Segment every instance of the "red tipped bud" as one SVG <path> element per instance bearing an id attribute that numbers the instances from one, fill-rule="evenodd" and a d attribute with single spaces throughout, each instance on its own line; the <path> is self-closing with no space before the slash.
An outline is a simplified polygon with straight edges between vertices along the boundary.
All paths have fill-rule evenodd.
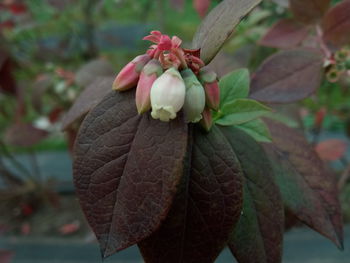
<path id="1" fill-rule="evenodd" d="M 210 130 L 213 124 L 213 121 L 211 109 L 207 107 L 205 107 L 204 111 L 202 113 L 202 117 L 203 117 L 200 122 L 201 126 L 207 131 L 211 131 Z"/>
<path id="2" fill-rule="evenodd" d="M 141 55 L 137 57 L 127 64 L 120 72 L 117 76 L 115 80 L 114 79 L 113 88 L 114 90 L 123 91 L 130 89 L 136 86 L 137 82 L 138 82 L 141 71 L 145 65 L 145 64 L 149 62 L 151 58 L 148 54 L 144 54 L 146 55 Z"/>
<path id="3" fill-rule="evenodd" d="M 136 91 L 136 104 L 139 114 L 141 114 L 150 110 L 151 108 L 151 103 L 150 94 L 152 86 L 155 81 L 163 72 L 161 65 L 159 61 L 155 59 L 149 61 L 142 70 L 140 76 Z"/>
<path id="4" fill-rule="evenodd" d="M 206 96 L 206 105 L 212 109 L 217 111 L 219 109 L 220 101 L 220 91 L 217 79 L 217 76 L 215 72 L 207 70 L 202 69 L 200 72 L 200 79 L 204 87 L 205 92 Z"/>

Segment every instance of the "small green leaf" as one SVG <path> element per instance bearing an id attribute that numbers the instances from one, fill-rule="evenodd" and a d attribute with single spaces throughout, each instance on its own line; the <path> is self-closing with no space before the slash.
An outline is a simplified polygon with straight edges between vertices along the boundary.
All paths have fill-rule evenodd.
<path id="1" fill-rule="evenodd" d="M 270 111 L 271 109 L 256 101 L 249 99 L 236 99 L 230 103 L 226 104 L 221 110 L 217 116 L 216 124 L 227 126 L 242 124 L 256 119 L 261 117 Z"/>
<path id="2" fill-rule="evenodd" d="M 219 83 L 220 89 L 220 97 L 221 107 L 222 107 L 231 102 L 235 99 L 245 98 L 248 96 L 250 83 L 249 72 L 247 69 L 239 69 L 228 74 L 221 78 Z"/>
<path id="3" fill-rule="evenodd" d="M 268 128 L 266 124 L 260 119 L 256 119 L 246 123 L 235 126 L 237 128 L 239 128 L 259 142 L 272 142 L 272 139 Z"/>

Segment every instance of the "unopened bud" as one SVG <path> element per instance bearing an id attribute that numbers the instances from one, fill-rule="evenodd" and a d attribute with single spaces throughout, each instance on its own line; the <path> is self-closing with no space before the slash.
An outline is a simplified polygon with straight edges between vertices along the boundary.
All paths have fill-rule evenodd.
<path id="1" fill-rule="evenodd" d="M 182 73 L 186 87 L 186 94 L 184 106 L 184 111 L 187 122 L 191 122 L 195 123 L 201 121 L 202 117 L 201 113 L 203 112 L 205 105 L 205 95 L 204 88 L 198 80 L 196 76 L 191 69 L 185 69 Z"/>
<path id="2" fill-rule="evenodd" d="M 161 65 L 159 61 L 155 59 L 154 59 L 150 61 L 149 61 L 142 70 L 141 72 L 139 81 L 137 85 L 136 94 L 136 104 L 139 114 L 141 114 L 150 110 L 151 108 L 151 102 L 150 95 L 152 86 L 156 80 L 162 73 L 163 71 Z"/>
<path id="3" fill-rule="evenodd" d="M 200 74 L 200 79 L 204 87 L 206 98 L 206 105 L 212 109 L 216 111 L 219 109 L 220 101 L 220 91 L 217 79 L 217 74 L 211 70 L 201 69 Z"/>
<path id="4" fill-rule="evenodd" d="M 119 73 L 114 81 L 113 86 L 113 90 L 124 91 L 130 89 L 136 86 L 139 79 L 139 78 L 141 71 L 145 65 L 145 64 L 149 62 L 151 58 L 148 54 L 144 54 L 146 55 L 141 55 L 137 57 L 127 64 Z"/>
<path id="5" fill-rule="evenodd" d="M 153 84 L 151 91 L 151 99 L 152 111 L 151 116 L 155 119 L 159 119 L 167 122 L 171 119 L 175 118 L 178 111 L 180 111 L 184 104 L 186 91 L 185 85 L 183 80 L 179 72 L 174 68 L 170 68 L 161 75 Z"/>
<path id="6" fill-rule="evenodd" d="M 207 131 L 211 131 L 210 130 L 213 124 L 213 121 L 211 109 L 207 107 L 206 106 L 202 114 L 203 117 L 200 122 L 201 126 Z"/>

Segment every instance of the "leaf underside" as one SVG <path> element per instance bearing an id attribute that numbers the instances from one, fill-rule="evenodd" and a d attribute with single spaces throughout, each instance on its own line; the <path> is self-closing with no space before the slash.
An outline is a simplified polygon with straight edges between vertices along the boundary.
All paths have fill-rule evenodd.
<path id="1" fill-rule="evenodd" d="M 242 193 L 241 168 L 235 154 L 218 128 L 214 126 L 211 132 L 206 134 L 197 129 L 190 136 L 188 150 L 183 179 L 171 210 L 159 230 L 139 244 L 145 262 L 152 262 L 182 263 L 197 262 L 210 263 L 214 261 L 226 244 L 232 230 L 239 218 L 242 206 Z"/>
<path id="2" fill-rule="evenodd" d="M 212 60 L 219 51 L 223 45 L 231 35 L 237 25 L 241 20 L 245 16 L 257 5 L 262 1 L 260 0 L 224 0 L 208 14 L 199 27 L 194 37 L 192 45 L 193 49 L 201 49 L 201 58 L 207 65 Z"/>
<path id="3" fill-rule="evenodd" d="M 98 77 L 88 86 L 84 90 L 79 96 L 76 100 L 73 105 L 66 114 L 62 122 L 62 130 L 67 130 L 73 123 L 81 118 L 85 115 L 94 107 L 111 91 L 113 82 L 115 77 Z"/>
<path id="4" fill-rule="evenodd" d="M 147 114 L 141 116 L 137 114 L 133 91 L 121 93 L 112 91 L 87 116 L 80 129 L 75 146 L 74 175 L 74 180 L 80 202 L 88 221 L 99 241 L 103 257 L 107 257 L 117 251 L 121 250 L 138 242 L 148 236 L 158 228 L 161 222 L 166 216 L 176 192 L 176 188 L 182 176 L 183 164 L 187 142 L 187 126 L 181 116 L 168 123 L 161 122 L 154 120 Z"/>
<path id="5" fill-rule="evenodd" d="M 264 148 L 270 159 L 275 173 L 275 179 L 279 187 L 286 206 L 298 219 L 318 232 L 333 241 L 339 248 L 343 248 L 343 235 L 341 210 L 338 198 L 338 192 L 334 175 L 327 170 L 322 162 L 313 149 L 307 142 L 302 134 L 297 131 L 282 124 L 270 120 L 267 121 L 273 140 L 273 144 L 264 144 Z"/>
<path id="6" fill-rule="evenodd" d="M 284 227 L 284 213 L 282 201 L 277 187 L 274 182 L 269 161 L 265 156 L 264 152 L 260 145 L 244 132 L 232 127 L 222 127 L 221 130 L 228 140 L 239 159 L 244 175 L 244 184 L 243 209 L 241 218 L 232 234 L 231 240 L 229 243 L 229 247 L 239 263 L 277 263 L 281 262 Z"/>

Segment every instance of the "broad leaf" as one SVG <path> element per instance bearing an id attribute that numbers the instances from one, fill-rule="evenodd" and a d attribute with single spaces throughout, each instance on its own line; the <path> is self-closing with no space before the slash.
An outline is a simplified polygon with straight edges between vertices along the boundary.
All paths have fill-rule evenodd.
<path id="1" fill-rule="evenodd" d="M 66 130 L 76 121 L 82 118 L 86 114 L 94 107 L 112 90 L 112 85 L 115 77 L 99 77 L 88 86 L 84 90 L 75 101 L 73 105 L 66 114 L 63 119 L 62 124 L 62 130 Z"/>
<path id="2" fill-rule="evenodd" d="M 146 263 L 161 262 L 173 263 L 186 262 L 212 263 L 226 244 L 233 228 L 240 216 L 242 205 L 242 192 L 241 169 L 235 154 L 218 128 L 215 125 L 209 133 L 203 133 L 197 128 L 193 135 L 193 139 L 190 135 L 187 162 L 182 183 L 176 198 L 167 218 L 157 232 L 139 244 Z"/>
<path id="3" fill-rule="evenodd" d="M 310 145 L 308 144 L 303 135 L 295 130 L 277 122 L 267 121 L 273 140 L 273 144 L 266 144 L 263 146 L 271 159 L 275 173 L 276 180 L 280 189 L 285 203 L 288 209 L 300 220 L 315 230 L 333 241 L 337 246 L 342 247 L 343 239 L 341 209 L 337 196 L 338 192 L 335 180 L 336 177 L 327 170 L 324 165 Z"/>
<path id="4" fill-rule="evenodd" d="M 12 260 L 14 256 L 14 253 L 11 251 L 4 250 L 0 249 L 0 262 L 3 263 L 11 263 Z"/>
<path id="5" fill-rule="evenodd" d="M 38 143 L 44 139 L 48 136 L 48 132 L 44 130 L 34 127 L 32 124 L 28 123 L 16 123 L 6 129 L 5 133 L 4 140 L 8 144 L 20 147 L 29 147 L 34 145 Z"/>
<path id="6" fill-rule="evenodd" d="M 111 64 L 107 61 L 104 59 L 97 59 L 89 62 L 81 67 L 78 71 L 75 76 L 75 81 L 78 85 L 86 87 L 87 86 L 91 84 L 95 81 L 97 77 L 109 77 L 114 75 L 115 74 L 115 70 L 112 64 Z"/>
<path id="7" fill-rule="evenodd" d="M 322 18 L 324 14 L 327 10 L 331 1 L 332 0 L 290 0 L 290 8 L 293 13 L 295 17 L 295 18 L 305 23 L 313 23 Z"/>
<path id="8" fill-rule="evenodd" d="M 228 74 L 221 78 L 219 83 L 220 91 L 220 103 L 222 108 L 224 105 L 229 103 L 236 99 L 245 98 L 248 96 L 250 83 L 249 72 L 247 69 L 239 69 Z"/>
<path id="9" fill-rule="evenodd" d="M 257 5 L 262 1 L 260 0 L 224 0 L 206 16 L 196 33 L 193 40 L 193 49 L 201 49 L 201 59 L 207 64 L 211 61 L 221 48 L 226 41 L 231 35 L 237 25 L 241 20 L 245 16 Z"/>
<path id="10" fill-rule="evenodd" d="M 245 123 L 263 116 L 271 110 L 267 107 L 254 100 L 246 99 L 236 99 L 230 103 L 226 104 L 222 107 L 216 120 L 214 121 L 218 124 L 227 126 L 241 124 Z"/>
<path id="11" fill-rule="evenodd" d="M 222 127 L 221 130 L 228 140 L 236 154 L 241 164 L 244 176 L 244 198 L 243 209 L 241 218 L 232 234 L 231 240 L 229 243 L 229 247 L 239 263 L 276 263 L 281 262 L 284 227 L 284 212 L 281 198 L 277 187 L 274 182 L 270 164 L 262 148 L 251 138 L 243 132 L 233 127 Z"/>
<path id="12" fill-rule="evenodd" d="M 322 22 L 323 29 L 324 33 L 324 37 L 325 41 L 338 47 L 348 44 L 350 44 L 350 33 L 349 35 L 350 29 L 350 0 L 346 0 L 339 3 L 327 12 Z"/>
<path id="13" fill-rule="evenodd" d="M 260 45 L 276 48 L 285 49 L 293 48 L 298 46 L 308 35 L 309 31 L 307 27 L 299 23 L 295 20 L 291 19 L 284 19 L 279 21 L 275 24 L 269 30 L 263 37 L 260 41 Z"/>
<path id="14" fill-rule="evenodd" d="M 271 142 L 271 136 L 268 128 L 265 123 L 261 120 L 260 119 L 256 119 L 256 120 L 249 121 L 249 122 L 237 125 L 235 127 L 242 130 L 248 134 L 256 140 L 256 141 L 261 142 Z"/>
<path id="15" fill-rule="evenodd" d="M 319 53 L 309 50 L 297 49 L 295 50 L 283 51 L 273 55 L 266 60 L 264 62 L 253 76 L 250 94 L 250 97 L 257 100 L 270 103 L 289 103 L 301 100 L 307 97 L 317 90 L 320 86 L 323 74 L 323 61 L 322 57 Z"/>
<path id="16" fill-rule="evenodd" d="M 183 164 L 187 143 L 187 126 L 181 116 L 168 123 L 158 121 L 151 118 L 149 114 L 138 115 L 135 104 L 134 91 L 120 93 L 112 91 L 88 115 L 82 124 L 75 144 L 74 179 L 79 199 L 88 221 L 99 241 L 103 256 L 107 257 L 115 252 L 137 243 L 155 231 L 167 215 L 182 176 Z"/>

